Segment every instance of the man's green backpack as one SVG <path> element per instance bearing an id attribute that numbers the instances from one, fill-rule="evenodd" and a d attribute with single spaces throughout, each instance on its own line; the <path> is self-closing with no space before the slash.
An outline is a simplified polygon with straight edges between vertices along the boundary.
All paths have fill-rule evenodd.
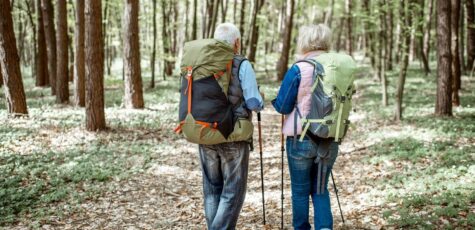
<path id="1" fill-rule="evenodd" d="M 348 55 L 339 53 L 326 53 L 316 57 L 315 60 L 311 59 L 303 60 L 304 62 L 308 62 L 314 66 L 314 83 L 312 87 L 311 108 L 310 112 L 302 121 L 303 129 L 300 140 L 302 141 L 305 135 L 312 137 L 316 136 L 322 138 L 334 138 L 336 142 L 340 142 L 346 134 L 350 121 L 348 120 L 349 114 L 352 108 L 352 96 L 355 92 L 354 83 L 354 73 L 356 69 L 356 65 L 352 57 Z"/>
<path id="2" fill-rule="evenodd" d="M 241 141 L 246 141 L 252 138 L 253 125 L 248 118 L 240 118 L 234 114 L 234 109 L 237 103 L 241 102 L 240 97 L 242 92 L 238 78 L 233 78 L 234 72 L 238 73 L 239 65 L 245 58 L 234 55 L 234 50 L 229 44 L 215 39 L 202 39 L 185 43 L 183 57 L 181 63 L 181 79 L 179 113 L 179 126 L 174 130 L 178 133 L 183 133 L 185 138 L 190 142 L 200 144 L 212 145 L 226 142 Z M 237 96 L 236 100 L 233 96 Z"/>

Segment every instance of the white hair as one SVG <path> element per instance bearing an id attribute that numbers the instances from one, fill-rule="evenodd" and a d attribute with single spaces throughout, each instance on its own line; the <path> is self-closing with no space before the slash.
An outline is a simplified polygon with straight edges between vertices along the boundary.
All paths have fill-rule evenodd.
<path id="1" fill-rule="evenodd" d="M 223 23 L 218 25 L 214 33 L 214 37 L 215 39 L 224 41 L 230 44 L 231 45 L 233 45 L 237 39 L 240 39 L 240 32 L 239 30 L 234 24 L 230 23 Z"/>
<path id="2" fill-rule="evenodd" d="M 329 27 L 323 24 L 317 24 L 319 25 L 314 25 L 302 26 L 299 31 L 297 42 L 297 49 L 298 53 L 303 54 L 311 51 L 322 50 L 326 51 L 330 50 L 331 46 L 331 41 L 332 33 Z"/>

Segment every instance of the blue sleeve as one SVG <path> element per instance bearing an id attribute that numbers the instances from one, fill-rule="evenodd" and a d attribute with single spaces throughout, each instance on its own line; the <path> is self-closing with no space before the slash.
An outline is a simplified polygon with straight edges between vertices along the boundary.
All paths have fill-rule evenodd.
<path id="1" fill-rule="evenodd" d="M 278 112 L 282 114 L 290 114 L 294 109 L 298 93 L 298 90 L 301 78 L 300 68 L 296 65 L 293 65 L 287 72 L 283 80 L 277 96 L 272 102 L 272 104 L 276 110 Z"/>
<path id="2" fill-rule="evenodd" d="M 239 73 L 239 77 L 244 98 L 247 109 L 257 112 L 261 111 L 264 107 L 264 103 L 258 88 L 255 73 L 250 62 L 245 59 L 240 65 Z"/>

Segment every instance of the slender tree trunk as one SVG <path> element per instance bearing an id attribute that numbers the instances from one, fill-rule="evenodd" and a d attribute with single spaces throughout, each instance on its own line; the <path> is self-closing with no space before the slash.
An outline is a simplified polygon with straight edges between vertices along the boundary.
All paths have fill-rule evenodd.
<path id="1" fill-rule="evenodd" d="M 51 0 L 41 0 L 42 6 L 43 20 L 45 33 L 46 45 L 47 45 L 48 67 L 47 65 L 48 70 L 49 82 L 51 86 L 52 94 L 56 96 L 56 87 L 57 85 L 56 80 L 57 62 L 55 29 L 54 26 L 54 13 L 53 6 Z"/>
<path id="2" fill-rule="evenodd" d="M 150 88 L 154 88 L 155 86 L 155 65 L 156 47 L 156 38 L 157 34 L 156 21 L 156 0 L 153 0 L 153 43 L 151 59 L 151 75 Z M 196 22 L 197 21 L 194 21 L 194 27 Z M 197 35 L 195 34 L 194 34 L 195 36 Z"/>
<path id="3" fill-rule="evenodd" d="M 228 0 L 220 0 L 221 4 L 221 10 L 222 16 L 221 21 L 222 23 L 226 22 L 227 11 L 228 7 L 229 3 L 228 5 Z"/>
<path id="4" fill-rule="evenodd" d="M 45 37 L 45 33 L 43 21 L 43 16 L 41 8 L 41 0 L 37 0 L 36 4 L 37 8 L 37 25 L 38 30 L 37 35 L 38 36 L 37 40 L 37 44 L 38 52 L 37 57 L 36 86 L 45 86 L 49 84 L 48 65 L 47 47 Z"/>
<path id="5" fill-rule="evenodd" d="M 466 72 L 465 58 L 464 51 L 465 43 L 464 45 L 465 32 L 464 28 L 465 14 L 463 1 L 461 1 L 460 9 L 459 26 L 460 33 L 459 40 L 459 51 L 460 65 L 462 74 Z M 459 88 L 460 90 L 460 86 L 459 84 Z"/>
<path id="6" fill-rule="evenodd" d="M 9 1 L 0 1 L 0 72 L 2 72 L 3 83 L 5 86 L 4 92 L 6 100 L 7 108 L 8 113 L 15 117 L 28 114 L 26 101 L 20 68 L 20 64 L 14 31 L 11 10 L 11 6 L 9 5 Z"/>
<path id="7" fill-rule="evenodd" d="M 467 69 L 472 71 L 473 67 L 475 58 L 475 15 L 474 0 L 465 0 L 466 5 L 467 25 Z"/>
<path id="8" fill-rule="evenodd" d="M 453 78 L 452 85 L 452 102 L 454 106 L 459 106 L 460 102 L 458 89 L 460 88 L 461 74 L 461 66 L 459 52 L 459 28 L 460 12 L 461 0 L 451 0 L 451 46 L 452 64 L 451 69 L 452 67 L 452 80 Z"/>
<path id="9" fill-rule="evenodd" d="M 380 0 L 380 22 L 381 27 L 379 33 L 379 45 L 380 45 L 378 53 L 378 65 L 379 79 L 381 79 L 381 83 L 382 89 L 381 87 L 382 97 L 382 103 L 383 107 L 388 105 L 387 90 L 387 81 L 385 67 L 386 67 L 385 62 L 388 58 L 387 59 L 388 52 L 386 42 L 387 44 L 386 30 L 388 29 L 384 26 L 386 25 L 385 20 L 386 22 L 386 12 L 385 10 L 386 0 Z"/>
<path id="10" fill-rule="evenodd" d="M 138 17 L 139 15 L 139 0 L 125 0 L 124 5 L 125 5 L 124 16 L 124 29 L 123 31 L 124 45 L 125 91 L 124 100 L 126 108 L 132 109 L 145 107 L 144 106 L 141 73 L 140 62 L 140 54 L 139 31 Z"/>
<path id="11" fill-rule="evenodd" d="M 171 48 L 172 44 L 171 39 L 170 28 L 169 30 L 170 24 L 170 14 L 171 10 L 167 13 L 166 1 L 162 0 L 162 29 L 163 51 L 164 56 L 165 54 L 164 61 L 164 73 L 163 77 L 165 81 L 166 77 L 172 75 L 173 70 L 173 66 L 170 60 L 171 58 Z"/>
<path id="12" fill-rule="evenodd" d="M 417 45 L 420 57 L 421 60 L 423 65 L 424 71 L 427 75 L 430 71 L 428 60 L 427 56 L 426 56 L 423 48 L 424 46 L 424 32 L 423 23 L 417 23 L 417 32 L 415 36 L 417 36 L 417 41 L 418 45 Z M 424 0 L 419 0 L 418 3 L 418 15 L 424 15 L 424 7 L 425 5 Z"/>
<path id="13" fill-rule="evenodd" d="M 353 46 L 352 23 L 352 15 L 351 17 L 352 11 L 352 0 L 346 0 L 345 6 L 346 20 L 347 33 L 346 44 L 346 49 L 349 55 L 352 56 L 353 54 Z"/>
<path id="14" fill-rule="evenodd" d="M 187 41 L 189 40 L 189 12 L 190 4 L 189 0 L 186 0 L 185 11 L 185 23 L 184 28 L 185 26 L 185 33 L 184 40 Z M 153 2 L 156 0 L 151 1 Z M 154 3 L 152 4 L 157 4 L 155 3 Z M 155 8 L 154 11 L 156 11 Z M 155 17 L 155 12 L 154 15 Z"/>
<path id="15" fill-rule="evenodd" d="M 85 44 L 86 80 L 86 130 L 93 131 L 102 130 L 106 129 L 106 125 L 104 111 L 104 69 L 102 39 L 102 27 L 101 23 L 102 19 L 101 5 L 101 1 L 93 0 L 86 0 L 85 5 Z"/>
<path id="16" fill-rule="evenodd" d="M 75 59 L 74 84 L 74 94 L 75 102 L 76 106 L 83 107 L 85 106 L 85 43 L 85 24 L 84 26 L 85 20 L 84 9 L 85 5 L 84 4 L 84 0 L 76 0 L 76 15 L 75 44 L 76 50 L 75 55 L 76 55 Z"/>
<path id="17" fill-rule="evenodd" d="M 197 7 L 198 3 L 197 0 L 194 0 L 193 7 L 194 7 L 193 10 L 193 18 L 192 35 L 192 40 L 196 40 L 197 38 Z"/>
<path id="18" fill-rule="evenodd" d="M 251 34 L 249 42 L 249 47 L 248 58 L 251 63 L 254 63 L 255 61 L 256 52 L 258 43 L 259 33 L 259 26 L 257 22 L 257 18 L 260 11 L 265 1 L 261 0 L 257 0 L 254 5 L 254 10 L 251 24 L 252 26 Z"/>
<path id="19" fill-rule="evenodd" d="M 285 74 L 288 68 L 288 62 L 290 50 L 290 46 L 293 24 L 293 20 L 294 10 L 295 0 L 287 0 L 287 5 L 288 3 L 287 10 L 286 23 L 284 36 L 283 47 L 282 52 L 277 65 L 278 77 L 279 81 L 283 80 Z"/>
<path id="20" fill-rule="evenodd" d="M 35 10 L 34 3 L 35 5 L 35 0 L 27 0 L 25 1 L 27 12 L 27 13 L 32 30 L 33 36 L 32 35 L 33 45 L 32 43 L 33 49 L 33 63 L 31 67 L 32 76 L 34 76 L 36 81 L 34 85 L 39 86 L 37 80 L 38 82 L 38 71 L 37 56 L 38 54 L 37 49 L 38 51 L 37 42 L 37 27 L 34 21 L 33 16 Z"/>
<path id="21" fill-rule="evenodd" d="M 428 64 L 429 63 L 430 47 L 430 40 L 431 34 L 432 22 L 433 12 L 434 0 L 428 0 L 429 7 L 428 13 L 425 20 L 425 27 L 423 41 L 423 57 L 425 57 L 427 62 L 427 65 L 425 69 L 426 74 L 430 73 L 430 68 Z"/>
<path id="22" fill-rule="evenodd" d="M 437 0 L 437 40 L 438 62 L 437 73 L 438 77 L 437 84 L 437 96 L 435 110 L 435 114 L 439 116 L 452 116 L 452 80 L 451 76 L 452 72 L 451 67 L 452 60 L 451 49 L 451 2 L 446 0 Z"/>
<path id="23" fill-rule="evenodd" d="M 340 17 L 340 20 L 338 32 L 336 40 L 336 51 L 339 52 L 340 52 L 341 48 L 341 43 L 343 31 L 344 29 L 345 19 L 344 17 Z"/>
<path id="24" fill-rule="evenodd" d="M 327 26 L 331 28 L 333 16 L 335 1 L 336 0 L 330 0 L 329 7 L 329 12 L 325 15 L 325 19 L 324 22 Z"/>
<path id="25" fill-rule="evenodd" d="M 56 103 L 68 103 L 69 99 L 69 89 L 68 84 L 69 80 L 68 69 L 68 45 L 67 22 L 67 13 L 66 0 L 58 0 L 57 3 L 56 17 L 57 23 L 57 31 L 56 38 L 57 42 L 56 55 L 57 59 L 56 86 Z"/>
<path id="26" fill-rule="evenodd" d="M 413 0 L 408 1 L 408 8 L 406 11 L 405 0 L 400 0 L 401 8 L 401 12 L 405 12 L 401 19 L 405 22 L 401 24 L 401 33 L 403 34 L 404 40 L 402 58 L 400 65 L 400 70 L 396 95 L 396 108 L 395 119 L 399 122 L 402 118 L 402 110 L 403 96 L 405 83 L 407 72 L 409 57 L 411 39 L 412 15 L 414 13 L 413 8 Z"/>
<path id="27" fill-rule="evenodd" d="M 244 31 L 245 23 L 246 6 L 246 2 L 247 1 L 243 0 L 241 2 L 240 20 L 239 28 L 241 36 L 241 52 L 240 52 L 242 55 L 244 50 L 245 52 L 245 43 L 243 40 L 244 37 L 245 39 L 245 29 Z"/>
<path id="28" fill-rule="evenodd" d="M 386 57 L 386 65 L 387 70 L 393 70 L 393 54 L 394 40 L 393 36 L 394 24 L 394 12 L 393 14 L 394 1 L 389 0 L 388 2 L 387 0 L 387 11 L 388 9 L 387 16 L 386 24 L 387 28 L 387 41 L 386 48 L 387 52 Z"/>

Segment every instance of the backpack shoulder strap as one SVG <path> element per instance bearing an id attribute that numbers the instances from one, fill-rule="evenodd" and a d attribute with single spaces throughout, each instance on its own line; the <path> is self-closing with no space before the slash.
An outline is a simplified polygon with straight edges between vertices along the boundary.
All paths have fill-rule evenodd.
<path id="1" fill-rule="evenodd" d="M 232 68 L 232 77 L 236 77 L 237 76 L 239 80 L 239 73 L 240 67 L 243 61 L 249 60 L 247 58 L 241 55 L 234 55 L 233 59 Z"/>

